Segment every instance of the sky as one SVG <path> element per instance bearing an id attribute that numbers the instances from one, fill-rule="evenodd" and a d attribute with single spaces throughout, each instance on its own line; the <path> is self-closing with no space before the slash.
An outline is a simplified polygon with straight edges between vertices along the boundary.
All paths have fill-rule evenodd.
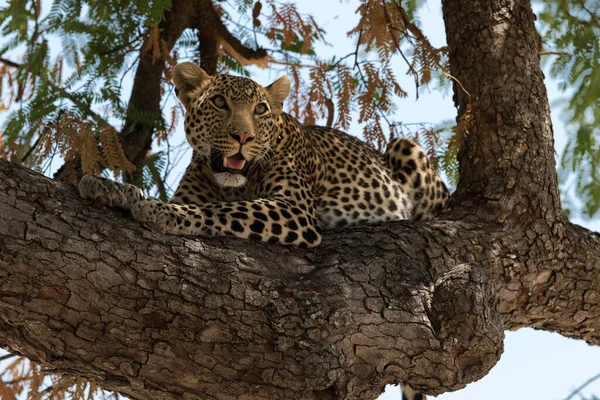
<path id="1" fill-rule="evenodd" d="M 557 334 L 529 329 L 522 329 L 515 332 L 506 332 L 505 349 L 500 360 L 487 376 L 459 391 L 438 396 L 439 400 L 476 400 L 533 399 L 556 400 L 564 399 L 577 387 L 591 377 L 600 373 L 600 347 L 592 347 L 581 341 L 565 338 Z M 331 46 L 323 46 L 317 50 L 323 54 L 345 55 L 353 51 L 355 42 L 347 37 L 346 32 L 356 25 L 358 18 L 355 13 L 359 0 L 342 1 L 328 0 L 332 7 L 324 8 L 324 0 L 303 0 L 297 2 L 304 12 L 313 13 L 318 23 L 327 31 L 327 40 Z M 434 89 L 422 89 L 415 102 L 414 85 L 410 77 L 404 76 L 400 84 L 411 94 L 397 104 L 397 119 L 405 123 L 422 122 L 434 123 L 454 119 L 456 112 L 449 94 L 445 95 Z M 442 46 L 446 42 L 440 0 L 429 0 L 419 14 L 423 31 L 435 46 Z M 554 81 L 550 80 L 546 73 L 548 92 L 551 104 L 557 154 L 558 159 L 566 142 L 567 133 L 560 118 L 560 110 L 552 104 L 562 95 L 558 90 Z M 279 77 L 278 69 L 264 70 L 252 68 L 253 78 L 265 86 Z M 378 400 L 399 400 L 401 396 L 398 388 L 389 386 Z M 600 379 L 581 393 L 589 398 L 593 394 L 600 397 Z M 600 221 L 573 220 L 573 221 L 595 231 L 600 231 Z M 399 59 L 396 65 L 397 76 L 401 78 L 408 67 Z M 360 136 L 362 130 L 353 122 L 349 133 Z M 183 157 L 183 161 L 178 168 L 179 172 L 184 170 L 187 157 Z M 43 1 L 43 7 L 47 7 L 49 1 Z M 0 5 L 5 4 L 5 0 L 0 0 Z M 180 175 L 176 170 L 173 176 Z M 0 124 L 3 118 L 0 114 Z"/>

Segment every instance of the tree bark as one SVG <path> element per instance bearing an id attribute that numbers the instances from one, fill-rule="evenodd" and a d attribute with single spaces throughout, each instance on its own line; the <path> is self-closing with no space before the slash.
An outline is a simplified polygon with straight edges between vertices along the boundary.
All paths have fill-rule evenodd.
<path id="1" fill-rule="evenodd" d="M 599 288 L 600 239 L 582 228 L 571 227 L 571 241 L 548 241 L 546 249 L 532 249 L 526 230 L 509 236 L 499 225 L 444 221 L 422 224 L 405 222 L 337 231 L 327 235 L 323 245 L 312 251 L 234 240 L 199 240 L 165 236 L 142 227 L 115 211 L 88 206 L 73 189 L 1 160 L 0 165 L 0 215 L 1 255 L 0 342 L 10 349 L 64 371 L 81 374 L 133 398 L 211 398 L 237 398 L 244 394 L 265 398 L 375 398 L 385 384 L 402 380 L 431 394 L 457 389 L 487 373 L 501 355 L 503 332 L 499 309 L 504 313 L 505 328 L 534 326 L 599 343 L 599 294 L 594 288 Z"/>
<path id="2" fill-rule="evenodd" d="M 526 302 L 530 296 L 551 296 L 556 283 L 563 278 L 561 271 L 564 249 L 587 245 L 586 234 L 569 224 L 561 208 L 554 155 L 554 141 L 546 90 L 540 65 L 541 40 L 534 26 L 535 17 L 529 0 L 507 0 L 476 2 L 464 0 L 443 0 L 442 4 L 449 50 L 451 73 L 459 83 L 455 89 L 459 123 L 470 112 L 459 156 L 460 176 L 458 187 L 451 200 L 451 210 L 446 216 L 453 219 L 499 223 L 508 235 L 515 231 L 523 232 L 529 240 L 516 241 L 510 247 L 519 246 L 518 254 L 531 248 L 531 255 L 538 267 L 531 265 L 525 269 L 543 268 L 548 280 L 546 290 L 536 294 L 534 289 L 535 283 L 511 268 L 522 269 L 521 263 L 509 263 L 502 277 L 507 286 L 502 290 L 505 294 L 514 283 L 519 288 L 520 293 L 512 292 L 519 302 Z M 528 310 L 515 307 L 503 310 L 505 324 L 528 327 Z M 571 310 L 571 318 L 579 319 L 586 309 L 557 299 L 548 302 L 545 308 Z M 545 320 L 533 326 L 548 328 L 573 337 L 581 337 L 579 332 L 567 332 L 560 330 L 554 322 Z M 590 286 L 588 296 L 596 296 L 594 286 Z M 585 279 L 572 285 L 585 285 Z M 586 314 L 586 318 L 594 318 L 594 314 Z M 512 256 L 513 249 L 504 255 Z"/>
<path id="3" fill-rule="evenodd" d="M 554 155 L 554 144 L 549 105 L 540 67 L 540 54 L 541 40 L 534 26 L 534 17 L 529 0 L 506 0 L 475 2 L 464 0 L 443 0 L 442 4 L 449 50 L 451 73 L 460 84 L 455 90 L 459 111 L 457 121 L 462 119 L 470 106 L 472 112 L 468 132 L 464 137 L 459 157 L 460 167 L 460 179 L 454 199 L 455 213 L 460 209 L 478 219 L 502 223 L 523 225 L 543 219 L 549 228 L 565 221 L 560 202 Z"/>
<path id="4" fill-rule="evenodd" d="M 165 236 L 137 223 L 119 211 L 99 208 L 79 198 L 74 188 L 0 160 L 0 345 L 62 371 L 79 374 L 135 399 L 374 399 L 386 384 L 405 381 L 418 390 L 433 394 L 456 390 L 488 373 L 502 353 L 503 330 L 529 326 L 600 344 L 600 235 L 567 222 L 560 209 L 547 100 L 539 66 L 538 44 L 530 5 L 526 0 L 443 1 L 452 73 L 470 94 L 457 93 L 462 117 L 470 104 L 469 132 L 463 139 L 461 154 L 461 181 L 443 220 L 425 223 L 407 221 L 327 232 L 320 247 L 306 250 L 231 239 L 202 239 Z"/>
<path id="5" fill-rule="evenodd" d="M 600 273 L 600 237 L 582 228 L 569 225 L 569 239 L 547 238 L 542 249 L 529 230 L 506 232 L 500 224 L 441 221 L 423 224 L 406 221 L 330 232 L 319 249 L 305 250 L 230 239 L 192 239 L 166 236 L 142 226 L 114 210 L 97 208 L 78 197 L 74 186 L 55 182 L 26 169 L 0 160 L 0 342 L 2 346 L 65 372 L 78 374 L 135 399 L 218 398 L 375 399 L 385 384 L 405 381 L 420 390 L 435 394 L 458 389 L 486 374 L 502 353 L 503 330 L 529 326 L 555 331 L 596 344 L 600 343 Z"/>

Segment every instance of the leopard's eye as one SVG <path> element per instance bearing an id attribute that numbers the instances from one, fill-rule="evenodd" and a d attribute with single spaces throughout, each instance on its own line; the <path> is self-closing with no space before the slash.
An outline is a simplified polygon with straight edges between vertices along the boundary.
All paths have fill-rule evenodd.
<path id="1" fill-rule="evenodd" d="M 256 105 L 254 112 L 257 115 L 262 115 L 268 112 L 268 106 L 265 104 L 267 103 L 260 103 Z"/>
<path id="2" fill-rule="evenodd" d="M 222 95 L 215 95 L 211 100 L 215 106 L 221 109 L 228 109 L 227 103 L 225 99 Z"/>

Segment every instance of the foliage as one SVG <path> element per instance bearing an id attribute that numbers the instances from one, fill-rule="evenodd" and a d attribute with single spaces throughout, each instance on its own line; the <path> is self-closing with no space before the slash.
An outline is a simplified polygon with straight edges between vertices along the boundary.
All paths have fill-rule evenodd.
<path id="1" fill-rule="evenodd" d="M 170 69 L 177 61 L 179 54 L 190 54 L 197 58 L 197 38 L 192 29 L 185 30 L 170 54 L 162 44 L 160 22 L 171 6 L 168 0 L 145 2 L 55 0 L 46 15 L 42 15 L 40 0 L 32 1 L 11 1 L 0 13 L 0 25 L 8 40 L 0 52 L 0 57 L 17 54 L 20 61 L 9 60 L 0 70 L 5 86 L 5 108 L 13 110 L 4 128 L 0 156 L 42 169 L 44 161 L 57 157 L 69 159 L 74 151 L 83 155 L 84 173 L 94 173 L 104 168 L 130 173 L 134 168 L 119 151 L 114 122 L 122 123 L 126 114 L 131 118 L 132 110 L 124 100 L 121 83 L 135 65 L 137 52 L 150 52 L 155 59 L 162 58 L 169 60 L 165 73 L 163 94 L 170 93 Z M 312 16 L 301 14 L 295 3 L 266 0 L 264 5 L 259 1 L 238 0 L 215 3 L 223 20 L 237 39 L 248 48 L 257 48 L 260 43 L 272 46 L 270 59 L 274 65 L 283 64 L 292 79 L 291 113 L 309 124 L 328 118 L 333 126 L 348 130 L 352 111 L 359 113 L 365 139 L 380 149 L 385 147 L 388 132 L 396 133 L 399 122 L 392 120 L 397 97 L 406 97 L 391 66 L 393 55 L 402 54 L 417 86 L 429 84 L 433 72 L 446 69 L 445 48 L 435 49 L 417 27 L 416 11 L 424 2 L 413 0 L 402 5 L 397 1 L 365 1 L 359 6 L 360 22 L 349 33 L 357 39 L 356 50 L 350 54 L 328 58 L 317 55 L 314 49 L 317 43 L 325 43 L 325 33 Z M 158 144 L 166 142 L 176 124 L 165 127 L 162 117 L 140 113 L 135 117 L 155 127 Z M 250 75 L 237 55 L 223 52 L 220 59 L 219 71 Z M 76 140 L 55 129 L 59 120 L 64 125 L 78 125 L 67 132 L 82 136 Z M 53 51 L 50 45 L 57 37 L 60 41 L 59 50 Z M 45 141 L 56 142 L 57 146 L 38 146 Z M 93 143 L 102 144 L 102 150 L 92 150 Z M 407 59 L 402 51 L 412 53 L 412 60 Z M 173 122 L 176 109 L 172 108 L 169 113 Z M 156 181 L 144 181 L 149 189 Z"/>
<path id="2" fill-rule="evenodd" d="M 16 400 L 25 396 L 30 399 L 43 400 L 61 400 L 65 399 L 76 400 L 97 400 L 122 399 L 118 394 L 110 394 L 101 390 L 97 385 L 81 378 L 61 374 L 49 371 L 23 357 L 8 355 L 1 355 L 0 360 L 8 360 L 6 367 L 0 374 L 0 399 L 7 400 Z"/>
<path id="3" fill-rule="evenodd" d="M 593 0 L 553 0 L 542 2 L 542 10 L 539 18 L 545 45 L 548 49 L 546 62 L 550 63 L 550 75 L 558 80 L 560 89 L 568 95 L 563 102 L 564 118 L 567 124 L 568 141 L 560 162 L 561 170 L 560 176 L 566 203 L 576 210 L 580 208 L 584 215 L 593 216 L 600 210 L 600 39 L 600 2 Z M 572 198 L 573 194 L 579 197 L 581 204 Z"/>
<path id="4" fill-rule="evenodd" d="M 12 112 L 4 129 L 0 155 L 15 162 L 22 161 L 33 167 L 40 166 L 43 161 L 56 155 L 68 160 L 74 151 L 83 155 L 83 168 L 86 173 L 96 172 L 103 167 L 128 172 L 135 168 L 123 156 L 116 129 L 110 125 L 108 119 L 123 119 L 128 105 L 122 101 L 121 80 L 133 61 L 132 52 L 139 50 L 146 34 L 144 28 L 155 27 L 170 6 L 170 0 L 132 2 L 119 0 L 103 1 L 55 0 L 46 15 L 42 17 L 41 0 L 28 1 L 14 0 L 0 10 L 0 26 L 5 39 L 0 50 L 0 58 L 16 53 L 23 62 L 5 61 L 0 70 L 1 83 L 7 83 L 4 106 L 9 109 L 19 108 Z M 60 52 L 56 55 L 51 54 L 49 43 L 60 39 Z M 57 144 L 35 148 L 34 157 L 24 158 L 35 143 Z M 93 145 L 102 144 L 102 158 Z M 65 132 L 59 129 L 64 126 L 70 128 Z"/>

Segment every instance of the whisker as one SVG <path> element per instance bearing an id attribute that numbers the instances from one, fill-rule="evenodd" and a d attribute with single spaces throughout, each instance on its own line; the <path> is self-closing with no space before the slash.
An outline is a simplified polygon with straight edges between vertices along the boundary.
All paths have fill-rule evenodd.
<path id="1" fill-rule="evenodd" d="M 272 163 L 272 157 L 273 155 L 271 151 L 264 151 L 266 152 L 262 152 L 260 156 L 256 159 L 257 163 L 261 169 L 265 171 L 269 169 Z"/>

